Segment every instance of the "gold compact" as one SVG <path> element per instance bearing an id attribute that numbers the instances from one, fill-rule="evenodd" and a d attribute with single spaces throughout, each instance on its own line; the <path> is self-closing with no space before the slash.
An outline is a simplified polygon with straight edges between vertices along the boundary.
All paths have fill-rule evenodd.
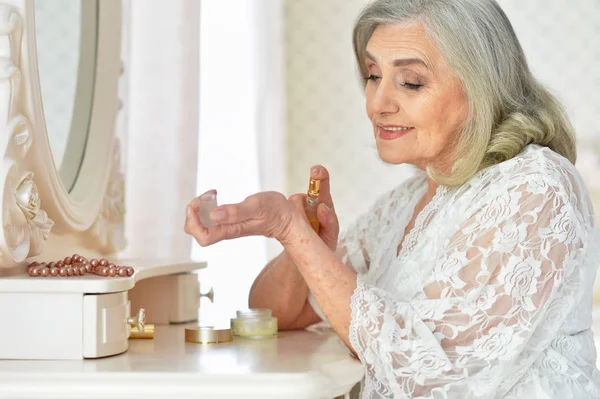
<path id="1" fill-rule="evenodd" d="M 225 343 L 232 342 L 233 338 L 232 331 L 231 329 L 215 329 L 212 327 L 198 327 L 194 328 L 185 328 L 185 341 L 187 342 L 204 344 L 221 343 Z"/>

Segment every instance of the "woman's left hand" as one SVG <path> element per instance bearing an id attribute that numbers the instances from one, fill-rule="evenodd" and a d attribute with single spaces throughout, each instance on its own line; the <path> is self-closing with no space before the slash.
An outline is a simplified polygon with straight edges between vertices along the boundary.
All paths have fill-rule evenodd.
<path id="1" fill-rule="evenodd" d="M 208 246 L 220 241 L 242 237 L 260 235 L 276 239 L 282 243 L 289 239 L 293 230 L 293 224 L 298 220 L 306 219 L 305 215 L 301 214 L 298 208 L 288 201 L 285 196 L 277 192 L 262 192 L 247 197 L 242 203 L 223 205 L 216 208 L 211 212 L 210 218 L 217 225 L 208 228 L 201 224 L 198 215 L 200 203 L 198 197 L 187 206 L 185 229 L 186 233 L 192 235 L 201 246 Z"/>

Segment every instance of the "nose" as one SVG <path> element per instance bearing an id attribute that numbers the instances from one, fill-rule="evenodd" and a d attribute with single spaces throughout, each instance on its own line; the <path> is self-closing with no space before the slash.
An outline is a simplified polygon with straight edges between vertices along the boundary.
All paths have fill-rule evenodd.
<path id="1" fill-rule="evenodd" d="M 373 113 L 381 115 L 394 114 L 398 112 L 400 108 L 399 104 L 395 95 L 395 89 L 392 83 L 389 83 L 382 79 L 376 89 L 371 102 L 371 109 Z"/>

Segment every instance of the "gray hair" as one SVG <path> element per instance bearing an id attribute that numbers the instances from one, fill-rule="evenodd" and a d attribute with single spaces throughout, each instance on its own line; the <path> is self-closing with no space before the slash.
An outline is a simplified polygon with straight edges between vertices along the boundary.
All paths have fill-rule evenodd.
<path id="1" fill-rule="evenodd" d="M 518 154 L 530 143 L 546 146 L 575 163 L 576 157 L 575 133 L 562 106 L 557 100 L 531 73 L 521 46 L 509 20 L 495 0 L 376 0 L 366 6 L 357 19 L 353 33 L 353 43 L 357 63 L 363 77 L 369 76 L 365 64 L 365 53 L 367 44 L 377 26 L 410 22 L 421 23 L 432 41 L 444 57 L 447 63 L 461 82 L 469 107 L 468 116 L 456 141 L 455 161 L 451 175 L 445 175 L 429 168 L 428 173 L 439 184 L 454 186 L 461 185 L 482 169 L 512 158 Z"/>

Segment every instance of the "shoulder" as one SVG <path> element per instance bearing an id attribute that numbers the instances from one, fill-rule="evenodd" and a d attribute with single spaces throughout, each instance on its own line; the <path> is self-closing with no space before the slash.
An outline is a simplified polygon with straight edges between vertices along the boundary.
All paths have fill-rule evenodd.
<path id="1" fill-rule="evenodd" d="M 474 176 L 470 184 L 477 186 L 488 186 L 488 191 L 505 190 L 526 185 L 534 192 L 542 193 L 544 191 L 561 193 L 570 196 L 587 196 L 587 192 L 581 177 L 575 167 L 570 161 L 546 147 L 538 145 L 529 145 L 517 156 L 480 172 Z"/>
<path id="2" fill-rule="evenodd" d="M 470 203 L 489 204 L 496 198 L 520 198 L 519 204 L 526 206 L 539 202 L 551 202 L 553 207 L 558 208 L 565 206 L 574 210 L 585 224 L 594 224 L 593 209 L 589 195 L 581 177 L 574 165 L 567 159 L 556 153 L 549 148 L 537 145 L 529 145 L 516 157 L 486 169 L 475 175 L 465 186 L 464 194 L 474 200 Z"/>
<path id="3" fill-rule="evenodd" d="M 497 165 L 498 171 L 503 177 L 520 180 L 529 180 L 533 178 L 540 179 L 555 187 L 559 188 L 568 189 L 575 184 L 580 184 L 581 180 L 580 176 L 575 167 L 569 160 L 546 147 L 535 145 L 529 145 L 518 155 L 514 158 Z"/>

